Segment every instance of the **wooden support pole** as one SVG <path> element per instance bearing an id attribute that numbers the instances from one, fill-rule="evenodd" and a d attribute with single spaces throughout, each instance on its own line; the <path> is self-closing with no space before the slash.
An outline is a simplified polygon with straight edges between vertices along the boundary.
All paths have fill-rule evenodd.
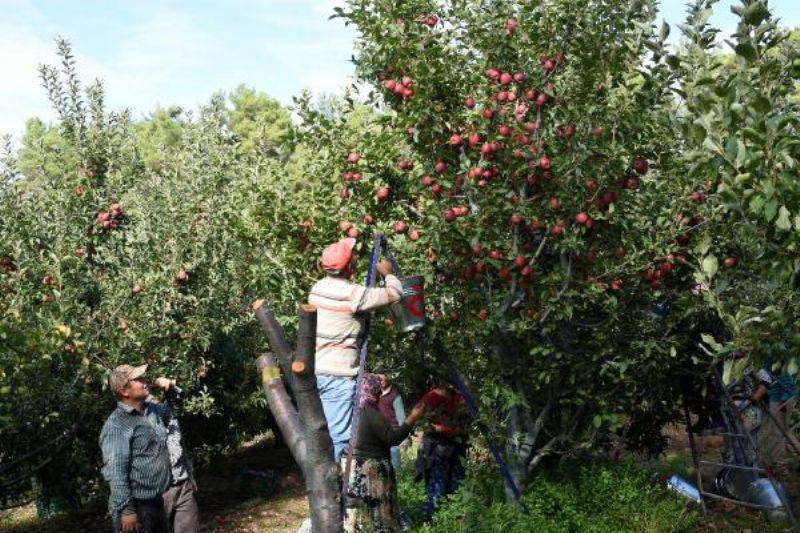
<path id="1" fill-rule="evenodd" d="M 301 371 L 294 374 L 293 386 L 299 413 L 305 430 L 307 457 L 304 468 L 310 505 L 313 532 L 338 532 L 342 529 L 341 497 L 339 479 L 339 468 L 334 460 L 333 447 L 318 390 L 314 368 L 317 314 L 315 307 L 305 304 L 300 306 L 297 345 L 295 363 L 302 363 L 303 367 Z"/>
<path id="2" fill-rule="evenodd" d="M 698 490 L 701 495 L 700 502 L 700 508 L 703 515 L 705 515 L 707 511 L 702 495 L 704 490 L 702 481 L 701 462 L 694 438 L 694 433 L 692 429 L 690 415 L 686 399 L 686 395 L 684 393 L 683 400 L 683 407 L 686 426 L 686 431 L 688 436 L 693 464 L 695 471 L 696 481 Z"/>
<path id="3" fill-rule="evenodd" d="M 267 336 L 270 345 L 277 358 L 280 366 L 283 373 L 291 383 L 290 365 L 292 357 L 292 350 L 286 339 L 284 331 L 278 322 L 269 306 L 262 298 L 254 302 L 251 306 L 263 329 Z"/>
<path id="4" fill-rule="evenodd" d="M 280 370 L 273 353 L 265 353 L 256 359 L 255 363 L 269 407 L 286 442 L 295 460 L 301 467 L 306 461 L 306 447 L 304 437 L 304 430 L 301 424 L 299 416 L 283 384 Z"/>

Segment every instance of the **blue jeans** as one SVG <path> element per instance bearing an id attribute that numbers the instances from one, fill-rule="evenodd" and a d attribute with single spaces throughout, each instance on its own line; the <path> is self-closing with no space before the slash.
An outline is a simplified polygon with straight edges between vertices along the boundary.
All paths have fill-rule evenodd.
<path id="1" fill-rule="evenodd" d="M 396 472 L 399 472 L 401 465 L 401 452 L 399 446 L 394 446 L 390 448 L 390 453 L 392 465 Z"/>
<path id="2" fill-rule="evenodd" d="M 353 405 L 356 387 L 356 379 L 348 377 L 324 375 L 317 375 L 317 385 L 323 409 L 334 448 L 334 457 L 337 462 L 341 459 L 342 454 L 350 440 L 353 411 Z"/>

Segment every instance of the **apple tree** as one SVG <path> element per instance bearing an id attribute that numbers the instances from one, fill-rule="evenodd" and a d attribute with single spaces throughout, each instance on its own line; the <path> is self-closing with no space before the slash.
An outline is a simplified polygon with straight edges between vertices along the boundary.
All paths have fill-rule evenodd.
<path id="1" fill-rule="evenodd" d="M 668 88 L 673 76 L 665 49 L 668 27 L 654 31 L 655 2 L 611 1 L 599 9 L 569 0 L 537 2 L 349 2 L 334 13 L 359 29 L 355 61 L 359 78 L 376 113 L 357 133 L 351 129 L 347 112 L 331 116 L 299 99 L 300 124 L 295 134 L 315 151 L 305 170 L 314 176 L 327 230 L 367 238 L 377 230 L 387 234 L 404 271 L 425 274 L 430 322 L 428 335 L 440 339 L 457 366 L 475 382 L 488 417 L 500 414 L 514 476 L 523 486 L 531 470 L 552 453 L 567 453 L 606 441 L 610 432 L 650 431 L 676 414 L 674 383 L 663 378 L 678 361 L 674 332 L 652 308 L 659 303 L 667 281 L 688 272 L 670 237 L 650 231 L 653 209 L 671 200 L 653 193 L 662 171 L 675 155 L 669 140 L 675 137 Z M 390 329 L 376 328 L 376 357 L 384 363 L 409 370 L 443 365 L 427 348 L 396 338 Z"/>

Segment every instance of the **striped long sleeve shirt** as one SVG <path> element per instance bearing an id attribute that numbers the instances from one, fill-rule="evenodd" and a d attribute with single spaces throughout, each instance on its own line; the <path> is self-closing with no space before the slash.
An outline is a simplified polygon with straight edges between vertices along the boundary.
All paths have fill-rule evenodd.
<path id="1" fill-rule="evenodd" d="M 170 457 L 167 446 L 168 425 L 176 397 L 175 393 L 169 390 L 166 394 L 166 402 L 162 404 L 145 403 L 142 411 L 138 411 L 132 407 L 120 402 L 108 418 L 102 428 L 99 440 L 104 462 L 101 473 L 110 485 L 109 512 L 112 517 L 133 510 L 132 499 L 152 499 L 158 497 L 169 488 L 171 480 L 171 468 Z"/>
<path id="2" fill-rule="evenodd" d="M 319 281 L 312 287 L 309 298 L 309 303 L 317 308 L 317 324 L 315 370 L 316 374 L 349 377 L 357 376 L 359 360 L 359 351 L 364 335 L 364 312 L 399 301 L 402 296 L 402 284 L 396 276 L 388 275 L 385 279 L 385 287 L 368 288 L 351 282 L 345 279 L 329 276 Z"/>

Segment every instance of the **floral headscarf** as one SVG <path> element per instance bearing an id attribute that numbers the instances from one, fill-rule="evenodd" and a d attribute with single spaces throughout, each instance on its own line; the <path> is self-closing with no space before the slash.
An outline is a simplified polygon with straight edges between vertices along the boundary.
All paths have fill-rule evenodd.
<path id="1" fill-rule="evenodd" d="M 358 406 L 360 410 L 368 407 L 378 408 L 378 402 L 382 392 L 382 380 L 377 374 L 365 373 L 362 378 L 359 394 L 359 401 Z"/>

